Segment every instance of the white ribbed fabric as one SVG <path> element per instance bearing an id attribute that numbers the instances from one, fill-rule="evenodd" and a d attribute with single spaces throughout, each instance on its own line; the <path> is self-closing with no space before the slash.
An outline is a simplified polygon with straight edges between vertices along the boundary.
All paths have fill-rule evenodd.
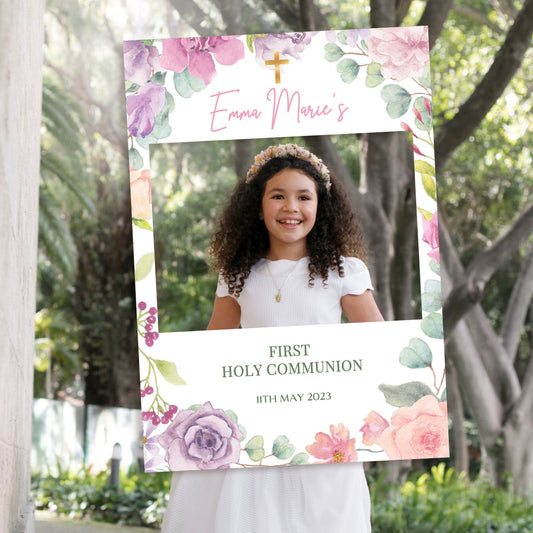
<path id="1" fill-rule="evenodd" d="M 162 533 L 370 533 L 370 499 L 362 465 L 354 463 L 290 467 L 280 467 L 173 473 L 169 505 L 164 519 Z M 330 271 L 326 288 L 320 279 L 315 280 L 314 287 L 308 288 L 308 257 L 297 261 L 269 261 L 270 273 L 265 258 L 254 266 L 237 301 L 241 307 L 241 327 L 256 327 L 332 323 L 340 322 L 341 311 L 340 298 L 347 294 L 361 294 L 372 287 L 368 271 L 363 262 L 356 258 L 344 258 L 344 277 L 339 277 L 338 271 Z M 216 294 L 221 297 L 228 295 L 226 285 L 220 281 Z M 279 304 L 275 299 L 276 292 L 286 279 Z"/>

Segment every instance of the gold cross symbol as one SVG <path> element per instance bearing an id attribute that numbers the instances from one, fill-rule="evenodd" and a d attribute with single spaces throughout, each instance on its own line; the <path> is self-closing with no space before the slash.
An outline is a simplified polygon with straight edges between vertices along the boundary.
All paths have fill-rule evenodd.
<path id="1" fill-rule="evenodd" d="M 279 51 L 275 51 L 274 54 L 274 59 L 272 60 L 265 60 L 265 65 L 273 65 L 275 68 L 275 83 L 278 84 L 280 83 L 280 65 L 285 64 L 289 64 L 289 60 L 288 59 L 284 59 L 280 60 L 279 53 Z"/>

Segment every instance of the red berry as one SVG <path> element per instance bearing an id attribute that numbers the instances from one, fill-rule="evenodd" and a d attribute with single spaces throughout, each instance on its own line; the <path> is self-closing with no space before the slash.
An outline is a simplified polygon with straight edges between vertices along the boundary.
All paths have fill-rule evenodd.
<path id="1" fill-rule="evenodd" d="M 145 396 L 145 390 L 142 390 L 141 388 L 140 394 L 141 398 L 144 398 Z"/>
<path id="2" fill-rule="evenodd" d="M 153 387 L 151 386 L 147 386 L 145 389 L 145 393 L 148 395 L 152 394 L 154 391 Z"/>
<path id="3" fill-rule="evenodd" d="M 168 424 L 170 419 L 165 415 L 161 418 L 161 423 L 166 424 Z"/>
<path id="4" fill-rule="evenodd" d="M 157 314 L 157 309 L 155 307 L 151 307 L 148 312 L 149 312 L 149 314 L 153 315 Z"/>
<path id="5" fill-rule="evenodd" d="M 154 413 L 152 417 L 152 424 L 156 426 L 160 424 L 161 420 L 159 416 Z"/>
<path id="6" fill-rule="evenodd" d="M 168 409 L 168 411 L 172 414 L 176 413 L 178 410 L 177 406 L 175 405 L 170 405 Z"/>
<path id="7" fill-rule="evenodd" d="M 146 309 L 147 305 L 144 301 L 140 301 L 142 302 L 139 302 L 138 306 L 139 310 L 143 311 L 144 310 Z"/>
<path id="8" fill-rule="evenodd" d="M 148 323 L 153 324 L 157 321 L 156 320 L 155 316 L 151 315 L 149 316 L 148 316 L 146 320 L 147 320 Z"/>

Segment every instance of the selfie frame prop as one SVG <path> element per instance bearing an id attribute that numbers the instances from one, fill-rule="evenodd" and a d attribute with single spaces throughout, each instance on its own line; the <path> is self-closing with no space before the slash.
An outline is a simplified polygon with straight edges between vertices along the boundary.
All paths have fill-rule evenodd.
<path id="1" fill-rule="evenodd" d="M 124 55 L 137 310 L 145 471 L 198 470 L 445 457 L 449 455 L 439 259 L 434 148 L 427 26 L 304 33 L 124 41 Z M 422 304 L 422 318 L 418 320 L 231 330 L 159 333 L 158 319 L 149 149 L 152 144 L 393 131 L 404 131 L 413 145 Z"/>

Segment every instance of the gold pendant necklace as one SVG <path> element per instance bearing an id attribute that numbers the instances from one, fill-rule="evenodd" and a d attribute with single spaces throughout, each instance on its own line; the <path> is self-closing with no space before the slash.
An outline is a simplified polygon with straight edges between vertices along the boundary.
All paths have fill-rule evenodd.
<path id="1" fill-rule="evenodd" d="M 275 280 L 274 276 L 272 274 L 270 267 L 269 261 L 270 260 L 266 259 L 266 263 L 269 274 L 277 291 L 275 295 L 275 301 L 280 304 L 282 298 L 281 291 L 283 287 L 292 274 L 296 268 L 296 267 L 298 263 L 297 261 L 294 266 L 284 280 L 282 284 L 278 287 Z"/>

